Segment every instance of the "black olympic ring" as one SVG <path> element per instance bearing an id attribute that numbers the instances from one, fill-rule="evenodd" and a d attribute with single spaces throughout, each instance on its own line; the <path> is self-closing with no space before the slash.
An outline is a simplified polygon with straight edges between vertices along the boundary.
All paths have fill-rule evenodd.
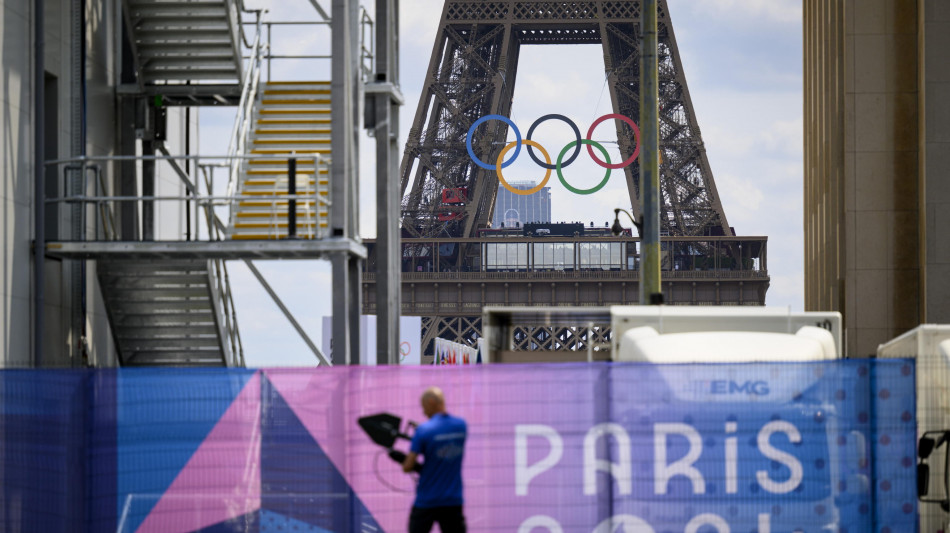
<path id="1" fill-rule="evenodd" d="M 525 138 L 530 140 L 533 133 L 537 126 L 547 120 L 552 119 L 560 120 L 566 123 L 573 129 L 576 139 L 576 143 L 574 153 L 566 161 L 561 164 L 562 168 L 570 165 L 578 156 L 581 150 L 581 144 L 582 138 L 579 129 L 575 123 L 566 116 L 559 114 L 548 114 L 537 119 L 530 127 Z M 531 145 L 527 145 L 527 151 L 532 160 L 541 167 L 550 170 L 555 170 L 558 165 L 552 165 L 540 160 L 535 154 Z"/>

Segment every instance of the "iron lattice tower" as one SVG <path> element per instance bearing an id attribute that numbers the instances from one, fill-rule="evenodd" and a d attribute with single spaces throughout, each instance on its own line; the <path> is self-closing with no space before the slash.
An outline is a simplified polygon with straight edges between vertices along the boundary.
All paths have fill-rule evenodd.
<path id="1" fill-rule="evenodd" d="M 417 113 L 409 135 L 401 167 L 403 229 L 407 237 L 472 237 L 491 220 L 498 183 L 496 174 L 473 163 L 466 150 L 466 137 L 471 124 L 487 114 L 509 115 L 512 103 L 521 44 L 602 44 L 607 77 L 614 112 L 638 120 L 639 110 L 640 2 L 625 0 L 550 1 L 536 0 L 446 0 Z M 683 72 L 666 0 L 660 0 L 658 8 L 660 128 L 661 230 L 672 236 L 732 235 L 714 183 Z M 504 145 L 508 126 L 493 120 L 477 129 L 472 142 L 492 162 Z M 638 161 L 624 169 L 632 210 L 639 220 L 641 213 Z M 632 154 L 636 143 L 626 126 L 616 122 L 620 152 L 625 159 Z M 463 202 L 445 203 L 442 196 L 445 190 L 464 191 Z"/>
<path id="2" fill-rule="evenodd" d="M 481 311 L 487 305 L 547 308 L 558 306 L 601 306 L 636 303 L 639 280 L 637 238 L 586 231 L 539 240 L 507 229 L 487 229 L 495 208 L 498 180 L 494 169 L 486 170 L 472 161 L 465 144 L 470 127 L 487 114 L 510 116 L 521 44 L 601 44 L 613 112 L 638 121 L 640 112 L 640 1 L 632 0 L 446 0 L 420 100 L 401 163 L 402 225 L 402 315 L 423 316 L 423 353 L 429 354 L 435 336 L 471 344 L 482 334 Z M 663 240 L 663 291 L 667 304 L 714 305 L 763 305 L 768 284 L 765 237 L 736 237 L 728 224 L 714 182 L 687 87 L 666 0 L 659 0 L 658 16 L 660 191 Z M 609 313 L 583 331 L 566 324 L 528 325 L 515 332 L 515 351 L 576 351 L 604 344 L 609 337 Z M 504 121 L 486 121 L 473 131 L 473 150 L 485 161 L 495 161 L 505 144 L 508 131 Z M 624 168 L 631 210 L 639 220 L 642 215 L 638 161 Z M 363 313 L 374 313 L 375 254 L 372 243 L 364 284 Z M 617 119 L 616 128 L 620 154 L 625 160 L 635 152 L 635 138 L 627 125 Z M 620 253 L 609 265 L 585 263 L 583 250 L 600 247 Z M 517 250 L 515 264 L 498 265 L 499 246 Z M 555 245 L 567 250 L 563 265 L 544 259 Z"/>

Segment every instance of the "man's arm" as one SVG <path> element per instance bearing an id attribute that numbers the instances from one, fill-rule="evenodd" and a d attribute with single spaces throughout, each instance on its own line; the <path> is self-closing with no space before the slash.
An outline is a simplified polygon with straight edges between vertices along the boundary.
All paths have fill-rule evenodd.
<path id="1" fill-rule="evenodd" d="M 418 463 L 417 460 L 418 455 L 414 452 L 409 452 L 406 457 L 402 464 L 403 471 L 407 473 L 413 471 L 416 467 Z"/>

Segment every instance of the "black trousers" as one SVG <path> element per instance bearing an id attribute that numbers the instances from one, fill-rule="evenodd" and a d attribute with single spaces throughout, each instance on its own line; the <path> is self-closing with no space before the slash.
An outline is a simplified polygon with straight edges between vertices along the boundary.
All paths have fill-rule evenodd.
<path id="1" fill-rule="evenodd" d="M 466 533 L 466 526 L 464 517 L 461 506 L 452 506 L 448 507 L 424 508 L 413 507 L 410 514 L 409 523 L 409 533 L 429 533 L 434 523 L 438 522 L 442 533 Z"/>

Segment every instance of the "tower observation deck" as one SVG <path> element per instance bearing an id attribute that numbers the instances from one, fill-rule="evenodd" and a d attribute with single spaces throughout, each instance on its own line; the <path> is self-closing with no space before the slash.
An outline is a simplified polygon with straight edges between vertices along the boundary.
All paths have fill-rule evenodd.
<path id="1" fill-rule="evenodd" d="M 402 214 L 402 315 L 423 316 L 423 353 L 431 355 L 430 344 L 436 336 L 471 344 L 481 335 L 480 313 L 484 305 L 553 306 L 599 306 L 637 302 L 641 240 L 627 231 L 616 237 L 604 228 L 583 228 L 568 234 L 491 226 L 500 182 L 494 166 L 474 161 L 473 152 L 482 155 L 482 161 L 493 162 L 516 146 L 506 142 L 508 127 L 504 119 L 481 120 L 488 115 L 507 117 L 511 110 L 521 44 L 601 44 L 614 115 L 639 118 L 641 28 L 639 1 L 446 0 L 418 107 L 401 162 Z M 712 175 L 689 93 L 666 0 L 658 1 L 659 122 L 662 276 L 666 304 L 764 305 L 769 282 L 765 237 L 738 237 L 728 223 Z M 622 120 L 615 120 L 619 150 L 628 165 L 623 167 L 629 196 L 629 209 L 638 221 L 642 216 L 637 132 Z M 375 313 L 374 242 L 368 241 L 368 261 L 363 283 L 363 312 Z M 557 350 L 585 349 L 584 342 L 604 342 L 605 338 L 537 345 Z M 546 331 L 529 334 L 539 339 L 572 337 L 570 331 Z M 609 338 L 609 323 L 598 330 Z"/>

